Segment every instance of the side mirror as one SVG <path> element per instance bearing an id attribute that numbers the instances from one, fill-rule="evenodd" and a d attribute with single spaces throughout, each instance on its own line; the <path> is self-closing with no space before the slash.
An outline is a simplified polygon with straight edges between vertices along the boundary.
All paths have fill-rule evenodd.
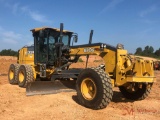
<path id="1" fill-rule="evenodd" d="M 74 42 L 77 43 L 78 41 L 78 34 L 76 33 L 75 32 L 72 36 L 72 47 Z"/>
<path id="2" fill-rule="evenodd" d="M 78 41 L 78 36 L 76 34 L 73 38 L 73 40 L 76 44 Z"/>

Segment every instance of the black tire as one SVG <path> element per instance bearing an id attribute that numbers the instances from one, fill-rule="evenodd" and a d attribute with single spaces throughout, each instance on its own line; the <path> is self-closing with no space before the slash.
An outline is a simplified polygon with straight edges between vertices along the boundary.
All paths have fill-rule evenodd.
<path id="1" fill-rule="evenodd" d="M 102 109 L 106 107 L 108 105 L 112 98 L 113 94 L 111 81 L 110 79 L 104 71 L 102 70 L 88 68 L 83 70 L 82 71 L 79 75 L 77 81 L 76 86 L 78 101 L 79 99 L 80 104 L 86 107 L 93 109 Z M 91 94 L 93 94 L 93 98 L 92 96 L 90 100 L 89 96 L 88 99 L 83 92 L 83 87 L 82 87 L 84 82 L 88 80 L 92 82 L 91 83 L 93 82 L 93 86 L 92 90 L 94 91 L 96 88 L 96 92 Z M 90 94 L 89 92 L 86 94 Z M 86 86 L 88 86 L 87 84 Z"/>
<path id="2" fill-rule="evenodd" d="M 97 67 L 95 68 L 97 69 L 103 69 L 105 72 L 105 64 L 101 64 Z"/>
<path id="3" fill-rule="evenodd" d="M 130 91 L 129 88 L 128 90 L 126 86 L 120 86 L 119 89 L 125 98 L 132 100 L 142 100 L 146 98 L 149 94 L 151 90 L 152 84 L 153 83 L 148 84 L 144 83 L 141 83 L 141 87 L 142 88 L 138 87 L 140 83 L 135 83 L 137 87 L 135 91 Z"/>
<path id="4" fill-rule="evenodd" d="M 32 67 L 29 65 L 21 65 L 18 72 L 18 85 L 21 87 L 26 87 L 28 83 L 30 83 L 34 81 L 34 75 Z"/>
<path id="5" fill-rule="evenodd" d="M 8 79 L 10 84 L 17 84 L 18 82 L 17 78 L 18 72 L 20 65 L 18 64 L 11 64 L 9 68 L 8 75 Z"/>

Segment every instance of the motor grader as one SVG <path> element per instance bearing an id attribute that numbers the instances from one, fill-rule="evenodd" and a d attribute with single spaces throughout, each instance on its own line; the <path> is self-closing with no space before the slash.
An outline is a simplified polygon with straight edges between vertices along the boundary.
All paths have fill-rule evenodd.
<path id="1" fill-rule="evenodd" d="M 34 40 L 34 46 L 24 47 L 19 50 L 19 54 L 17 64 L 11 64 L 9 69 L 8 76 L 9 81 L 12 85 L 17 83 L 21 87 L 31 87 L 33 83 L 36 83 L 38 77 L 40 79 L 39 83 L 43 82 L 42 86 L 46 84 L 43 83 L 51 80 L 53 83 L 60 80 L 64 85 L 69 84 L 74 81 L 75 88 L 77 92 L 77 96 L 79 103 L 86 107 L 94 109 L 101 109 L 106 107 L 112 99 L 113 93 L 112 87 L 118 87 L 123 95 L 128 99 L 137 100 L 141 100 L 146 98 L 150 92 L 153 83 L 155 79 L 153 68 L 153 62 L 148 60 L 137 59 L 133 62 L 122 44 L 119 44 L 115 47 L 105 43 L 92 43 L 93 30 L 91 30 L 88 44 L 80 45 L 73 45 L 74 42 L 77 42 L 79 36 L 75 33 L 67 30 L 63 30 L 63 24 L 61 24 L 60 29 L 47 27 L 37 28 L 31 30 L 33 34 Z M 104 61 L 104 66 L 89 68 L 87 64 L 88 62 L 89 55 L 97 55 L 101 57 Z M 86 64 L 86 68 L 70 68 L 70 65 L 77 62 L 80 56 L 87 56 Z M 53 88 L 59 85 L 58 84 L 54 84 Z"/>

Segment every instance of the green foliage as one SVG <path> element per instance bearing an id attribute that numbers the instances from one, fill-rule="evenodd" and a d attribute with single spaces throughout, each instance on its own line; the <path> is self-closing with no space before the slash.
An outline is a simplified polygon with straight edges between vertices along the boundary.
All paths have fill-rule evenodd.
<path id="1" fill-rule="evenodd" d="M 79 57 L 78 62 L 84 62 L 81 57 L 80 59 Z"/>
<path id="2" fill-rule="evenodd" d="M 159 49 L 155 51 L 155 55 L 158 56 L 160 56 L 160 47 Z"/>
<path id="3" fill-rule="evenodd" d="M 154 53 L 154 48 L 151 46 L 146 46 L 143 51 L 141 47 L 139 47 L 137 48 L 135 54 L 136 55 L 145 56 L 149 57 L 160 58 L 160 47 L 158 51 L 157 49 Z"/>
<path id="4" fill-rule="evenodd" d="M 0 52 L 0 56 L 18 56 L 18 52 L 10 49 L 5 49 Z"/>
<path id="5" fill-rule="evenodd" d="M 143 52 L 143 55 L 146 56 L 153 57 L 154 55 L 153 51 L 154 53 L 154 50 L 152 46 L 146 46 Z"/>
<path id="6" fill-rule="evenodd" d="M 140 55 L 142 54 L 142 48 L 140 47 L 139 46 L 136 50 L 135 54 Z"/>

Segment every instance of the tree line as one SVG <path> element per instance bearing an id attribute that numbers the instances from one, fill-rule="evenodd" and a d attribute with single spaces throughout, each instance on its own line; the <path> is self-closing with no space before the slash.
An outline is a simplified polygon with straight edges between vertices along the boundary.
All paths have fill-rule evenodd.
<path id="1" fill-rule="evenodd" d="M 0 51 L 0 56 L 18 56 L 18 51 L 15 51 L 11 49 L 5 49 Z"/>
<path id="2" fill-rule="evenodd" d="M 136 50 L 135 55 L 144 56 L 158 58 L 160 58 L 160 47 L 159 49 L 154 51 L 154 48 L 151 46 L 147 46 L 143 49 L 140 47 L 139 46 Z"/>

